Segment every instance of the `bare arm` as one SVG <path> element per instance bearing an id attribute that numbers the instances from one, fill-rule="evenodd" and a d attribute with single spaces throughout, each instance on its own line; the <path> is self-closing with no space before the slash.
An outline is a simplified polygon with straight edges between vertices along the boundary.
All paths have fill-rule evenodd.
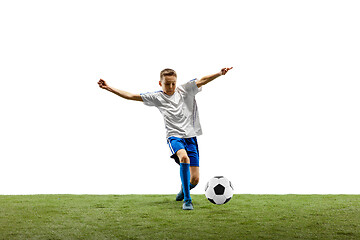
<path id="1" fill-rule="evenodd" d="M 204 85 L 219 77 L 220 76 L 225 75 L 228 71 L 232 69 L 232 67 L 230 68 L 225 68 L 221 69 L 221 71 L 217 73 L 203 77 L 200 80 L 196 81 L 197 87 L 199 88 Z"/>
<path id="2" fill-rule="evenodd" d="M 121 90 L 108 86 L 106 82 L 102 79 L 100 79 L 98 83 L 100 88 L 107 90 L 125 99 L 139 101 L 143 101 L 140 95 L 141 94 L 135 94 L 131 93 Z"/>

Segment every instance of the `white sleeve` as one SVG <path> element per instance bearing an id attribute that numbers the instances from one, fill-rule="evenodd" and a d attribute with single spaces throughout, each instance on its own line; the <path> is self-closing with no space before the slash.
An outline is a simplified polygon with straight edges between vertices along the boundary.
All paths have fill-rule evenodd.
<path id="1" fill-rule="evenodd" d="M 160 102 L 158 98 L 159 92 L 158 90 L 158 92 L 154 92 L 142 93 L 140 95 L 142 99 L 144 104 L 148 106 L 159 106 Z"/>
<path id="2" fill-rule="evenodd" d="M 196 78 L 192 80 L 191 80 L 188 82 L 182 85 L 181 86 L 183 90 L 189 94 L 194 95 L 194 96 L 202 90 L 202 87 L 198 88 L 196 84 L 197 79 Z"/>

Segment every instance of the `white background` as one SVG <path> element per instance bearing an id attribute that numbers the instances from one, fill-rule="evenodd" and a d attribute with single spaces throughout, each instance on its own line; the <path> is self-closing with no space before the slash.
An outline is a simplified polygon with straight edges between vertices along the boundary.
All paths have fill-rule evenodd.
<path id="1" fill-rule="evenodd" d="M 283 1 L 0 1 L 0 79 L 0 194 L 40 194 L 51 193 L 94 194 L 177 193 L 180 187 L 179 168 L 169 157 L 162 117 L 156 108 L 149 108 L 138 102 L 128 101 L 99 88 L 96 81 L 103 77 L 111 86 L 136 93 L 158 90 L 159 72 L 169 66 L 177 71 L 179 84 L 194 78 L 218 72 L 223 67 L 235 67 L 228 74 L 203 87 L 203 91 L 196 95 L 204 134 L 199 137 L 201 179 L 199 185 L 192 193 L 203 193 L 205 184 L 212 176 L 223 175 L 232 181 L 237 193 L 276 193 L 359 194 L 360 126 L 360 5 L 358 1 Z"/>

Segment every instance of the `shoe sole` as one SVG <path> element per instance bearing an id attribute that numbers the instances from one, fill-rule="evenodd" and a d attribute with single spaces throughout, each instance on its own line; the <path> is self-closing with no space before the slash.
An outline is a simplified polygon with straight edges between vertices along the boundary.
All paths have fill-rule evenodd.
<path id="1" fill-rule="evenodd" d="M 186 209 L 188 208 L 184 208 L 182 209 L 186 211 L 193 210 L 195 209 L 191 208 Z"/>

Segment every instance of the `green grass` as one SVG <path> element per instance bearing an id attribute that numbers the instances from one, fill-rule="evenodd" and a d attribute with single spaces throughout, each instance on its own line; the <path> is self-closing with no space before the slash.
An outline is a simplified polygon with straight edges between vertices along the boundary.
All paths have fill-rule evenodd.
<path id="1" fill-rule="evenodd" d="M 220 206 L 211 204 L 203 195 L 192 195 L 195 211 L 185 211 L 181 209 L 182 203 L 174 201 L 175 195 L 31 195 L 29 196 L 0 196 L 0 239 L 227 239 L 360 239 L 360 195 L 235 195 L 229 203 Z"/>

